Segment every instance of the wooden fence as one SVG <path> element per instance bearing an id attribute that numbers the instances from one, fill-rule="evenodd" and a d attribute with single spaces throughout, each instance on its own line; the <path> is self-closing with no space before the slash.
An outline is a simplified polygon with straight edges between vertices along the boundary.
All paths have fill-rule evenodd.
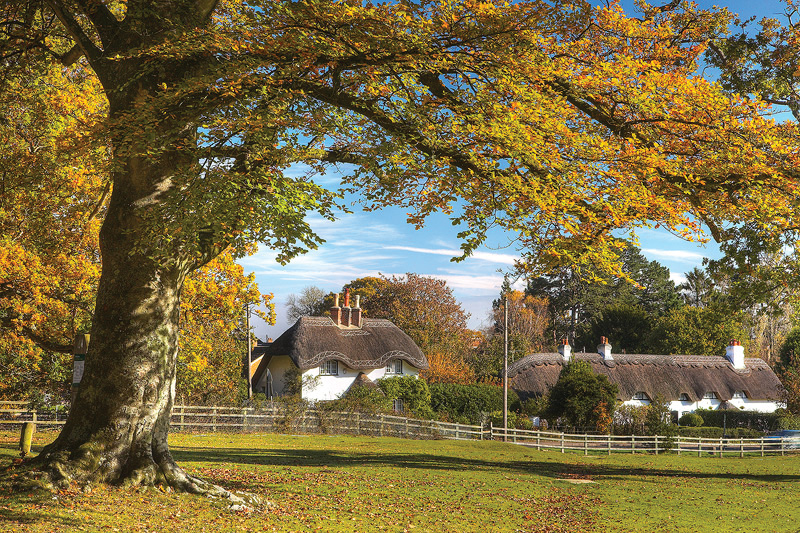
<path id="1" fill-rule="evenodd" d="M 743 439 L 687 437 L 594 435 L 512 429 L 455 424 L 387 415 L 329 411 L 324 409 L 287 407 L 283 405 L 274 405 L 264 408 L 246 408 L 187 406 L 174 406 L 171 416 L 171 431 L 200 432 L 204 431 L 306 433 L 346 434 L 372 436 L 388 436 L 419 439 L 502 440 L 543 450 L 589 454 L 634 453 L 666 453 L 709 455 L 749 455 L 784 454 L 800 450 L 800 439 L 769 437 Z M 39 427 L 57 427 L 63 424 L 66 417 L 66 410 L 63 406 L 45 411 L 29 410 L 26 402 L 0 402 L 0 428 L 11 429 L 27 421 L 36 422 Z"/>
<path id="2" fill-rule="evenodd" d="M 557 432 L 520 430 L 516 429 L 491 428 L 492 438 L 525 445 L 539 450 L 578 451 L 584 454 L 639 453 L 652 453 L 656 454 L 668 452 L 678 454 L 717 455 L 721 457 L 723 454 L 745 456 L 745 454 L 757 454 L 763 456 L 767 454 L 777 454 L 784 455 L 789 452 L 800 450 L 800 438 L 783 437 L 739 438 L 711 438 L 678 436 L 606 435 L 572 434 Z"/>

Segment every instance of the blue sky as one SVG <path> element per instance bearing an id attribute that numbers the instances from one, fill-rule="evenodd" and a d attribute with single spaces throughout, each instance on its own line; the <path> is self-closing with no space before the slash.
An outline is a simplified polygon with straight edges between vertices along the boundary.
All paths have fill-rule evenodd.
<path id="1" fill-rule="evenodd" d="M 492 300 L 498 296 L 504 272 L 510 270 L 518 253 L 509 237 L 499 232 L 490 235 L 486 246 L 465 261 L 456 264 L 449 259 L 459 253 L 457 230 L 443 214 L 430 217 L 425 227 L 417 231 L 407 223 L 404 210 L 393 208 L 367 214 L 356 206 L 353 214 L 344 214 L 334 223 L 318 217 L 310 218 L 312 228 L 327 241 L 318 249 L 296 258 L 285 267 L 275 262 L 275 254 L 262 246 L 258 253 L 240 260 L 246 272 L 254 272 L 261 292 L 273 292 L 277 315 L 276 325 L 269 326 L 257 319 L 254 324 L 258 338 L 278 337 L 289 325 L 284 304 L 289 294 L 296 294 L 306 286 L 315 285 L 326 291 L 337 291 L 346 283 L 356 278 L 381 274 L 389 276 L 409 272 L 445 279 L 464 309 L 471 315 L 469 324 L 474 330 L 487 325 Z M 704 257 L 716 257 L 720 254 L 714 244 L 704 245 L 686 242 L 668 233 L 655 230 L 639 231 L 640 245 L 645 256 L 669 268 L 673 279 L 680 283 L 684 273 L 701 264 Z M 724 6 L 746 18 L 752 16 L 776 16 L 783 11 L 783 4 L 776 0 L 763 0 L 716 2 L 702 0 L 697 2 L 701 7 Z M 329 176 L 323 184 L 334 188 L 338 181 L 335 176 Z M 623 1 L 624 8 L 631 11 L 633 2 Z"/>

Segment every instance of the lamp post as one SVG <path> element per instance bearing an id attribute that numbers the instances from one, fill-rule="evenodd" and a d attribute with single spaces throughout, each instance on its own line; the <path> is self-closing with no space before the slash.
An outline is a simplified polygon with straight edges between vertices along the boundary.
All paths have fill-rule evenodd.
<path id="1" fill-rule="evenodd" d="M 251 339 L 250 316 L 250 305 L 249 302 L 246 306 L 246 311 L 245 315 L 246 321 L 247 343 L 247 368 L 248 390 L 248 399 L 251 400 L 253 395 L 252 378 L 252 372 L 251 368 L 252 364 L 252 343 Z"/>
<path id="2" fill-rule="evenodd" d="M 503 376 L 503 415 L 504 437 L 504 441 L 507 441 L 508 421 L 508 302 L 507 295 L 504 293 L 504 353 Z"/>

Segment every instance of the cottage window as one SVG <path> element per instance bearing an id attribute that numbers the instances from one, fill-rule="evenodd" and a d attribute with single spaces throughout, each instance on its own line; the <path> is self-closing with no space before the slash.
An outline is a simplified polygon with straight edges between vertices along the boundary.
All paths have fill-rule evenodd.
<path id="1" fill-rule="evenodd" d="M 320 366 L 320 375 L 334 375 L 332 376 L 338 375 L 338 360 L 329 360 L 324 362 Z"/>
<path id="2" fill-rule="evenodd" d="M 745 395 L 744 391 L 735 391 L 733 394 L 733 398 L 736 399 L 746 399 L 746 393 Z"/>
<path id="3" fill-rule="evenodd" d="M 715 392 L 706 392 L 703 398 L 706 399 L 717 399 L 717 396 Z"/>
<path id="4" fill-rule="evenodd" d="M 400 359 L 395 359 L 390 361 L 387 365 L 385 373 L 388 374 L 403 374 L 403 364 L 402 366 L 403 361 Z"/>
<path id="5" fill-rule="evenodd" d="M 635 400 L 650 401 L 650 399 L 648 395 L 644 392 L 637 392 L 633 395 L 633 399 Z"/>
<path id="6" fill-rule="evenodd" d="M 394 399 L 393 402 L 393 410 L 399 413 L 400 413 L 404 412 L 404 408 L 403 401 L 402 399 Z"/>
<path id="7" fill-rule="evenodd" d="M 681 393 L 679 397 L 679 400 L 682 401 L 687 401 L 685 402 L 692 401 L 687 393 Z"/>

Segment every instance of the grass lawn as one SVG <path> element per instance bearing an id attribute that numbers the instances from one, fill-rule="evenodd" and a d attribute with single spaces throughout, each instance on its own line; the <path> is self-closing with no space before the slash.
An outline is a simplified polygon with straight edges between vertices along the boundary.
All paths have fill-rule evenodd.
<path id="1" fill-rule="evenodd" d="M 249 511 L 231 511 L 226 503 L 147 488 L 126 491 L 100 486 L 89 492 L 74 490 L 58 493 L 11 494 L 7 486 L 0 484 L 0 531 L 50 532 L 55 531 L 394 531 L 634 531 L 763 532 L 800 531 L 800 455 L 735 458 L 636 455 L 588 456 L 541 451 L 497 442 L 418 441 L 362 437 L 215 434 L 173 435 L 170 439 L 175 457 L 187 470 L 230 489 L 258 493 L 275 505 Z M 0 431 L 0 468 L 5 468 L 17 454 L 18 434 Z M 40 432 L 35 435 L 35 450 L 55 437 L 55 433 Z"/>

